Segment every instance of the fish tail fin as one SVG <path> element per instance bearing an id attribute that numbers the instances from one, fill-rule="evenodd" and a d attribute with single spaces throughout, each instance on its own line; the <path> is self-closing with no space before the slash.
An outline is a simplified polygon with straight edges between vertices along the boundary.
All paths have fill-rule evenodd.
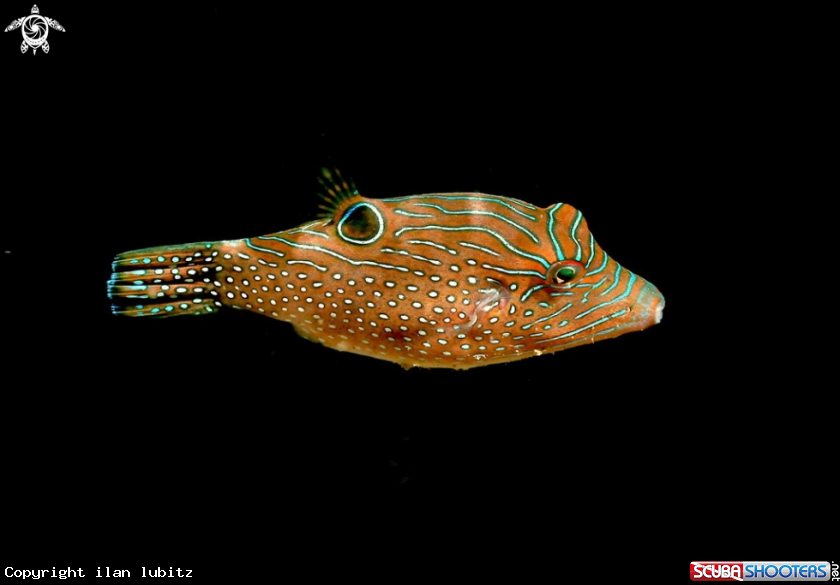
<path id="1" fill-rule="evenodd" d="M 223 268 L 215 261 L 218 254 L 215 242 L 201 242 L 180 245 L 155 247 L 131 251 L 117 255 L 112 265 L 112 274 L 108 284 L 108 295 L 112 302 L 112 312 L 117 315 L 137 317 L 164 317 L 216 313 L 221 306 L 218 289 L 221 285 L 215 274 Z"/>

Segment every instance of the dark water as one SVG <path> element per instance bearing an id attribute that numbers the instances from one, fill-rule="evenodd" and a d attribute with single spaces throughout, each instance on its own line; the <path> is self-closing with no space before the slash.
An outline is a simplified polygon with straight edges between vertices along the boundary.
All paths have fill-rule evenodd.
<path id="1" fill-rule="evenodd" d="M 353 495 L 436 494 L 569 516 L 564 521 L 587 530 L 609 516 L 634 520 L 641 509 L 668 523 L 664 494 L 682 494 L 684 505 L 704 499 L 745 502 L 750 487 L 724 493 L 718 483 L 688 476 L 692 460 L 771 456 L 740 436 L 732 419 L 714 415 L 702 424 L 691 414 L 703 406 L 728 404 L 736 418 L 747 411 L 734 397 L 755 390 L 716 332 L 725 325 L 712 284 L 718 278 L 720 197 L 738 198 L 730 157 L 710 145 L 721 143 L 715 102 L 660 53 L 586 43 L 509 44 L 471 37 L 443 47 L 432 34 L 401 37 L 397 26 L 341 36 L 324 24 L 313 37 L 298 27 L 309 19 L 280 12 L 252 16 L 212 3 L 157 19 L 148 9 L 110 13 L 40 6 L 68 29 L 50 34 L 51 53 L 19 55 L 19 31 L 1 37 L 0 58 L 10 90 L 4 90 L 4 212 L 0 218 L 6 351 L 3 438 L 10 500 L 40 513 L 137 523 L 143 518 L 182 518 L 198 526 L 213 518 L 272 516 Z M 353 177 L 363 195 L 378 198 L 431 192 L 474 191 L 511 196 L 542 206 L 564 200 L 582 210 L 597 240 L 618 262 L 657 285 L 668 302 L 660 326 L 559 354 L 463 372 L 402 369 L 387 362 L 331 351 L 297 337 L 290 325 L 246 313 L 162 321 L 112 317 L 105 288 L 113 255 L 124 250 L 182 242 L 241 238 L 291 228 L 316 216 L 315 178 L 324 164 Z"/>

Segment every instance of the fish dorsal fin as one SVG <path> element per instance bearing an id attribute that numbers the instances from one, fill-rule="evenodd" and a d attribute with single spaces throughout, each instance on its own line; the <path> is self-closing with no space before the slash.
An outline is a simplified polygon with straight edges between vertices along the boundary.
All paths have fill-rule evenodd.
<path id="1" fill-rule="evenodd" d="M 346 201 L 352 198 L 360 195 L 352 179 L 344 180 L 337 168 L 329 169 L 325 167 L 321 171 L 321 177 L 318 179 L 322 189 L 317 193 L 325 202 L 318 207 L 322 210 L 319 216 L 325 218 L 329 218 L 333 217 L 337 209 Z"/>

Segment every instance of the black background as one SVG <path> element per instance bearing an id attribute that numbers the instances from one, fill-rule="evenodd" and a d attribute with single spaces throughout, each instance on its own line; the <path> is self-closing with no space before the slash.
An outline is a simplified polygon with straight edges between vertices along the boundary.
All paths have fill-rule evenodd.
<path id="1" fill-rule="evenodd" d="M 735 43 L 725 59 L 677 31 L 627 26 L 620 15 L 571 15 L 556 22 L 539 13 L 382 13 L 247 9 L 209 2 L 171 10 L 39 4 L 68 30 L 49 32 L 50 54 L 19 54 L 20 31 L 0 34 L 3 81 L 2 289 L 4 342 L 3 440 L 7 487 L 23 516 L 43 513 L 111 520 L 126 526 L 180 518 L 195 526 L 312 514 L 337 501 L 392 495 L 438 494 L 490 515 L 546 517 L 548 524 L 587 534 L 619 530 L 643 516 L 666 532 L 678 530 L 680 515 L 698 506 L 745 506 L 759 491 L 755 484 L 697 473 L 701 461 L 771 460 L 825 442 L 818 425 L 791 441 L 782 430 L 756 424 L 782 407 L 743 359 L 744 332 L 731 315 L 739 306 L 720 263 L 733 232 L 730 212 L 756 200 L 754 147 L 766 131 L 750 86 L 761 73 Z M 317 216 L 316 178 L 320 166 L 335 166 L 354 178 L 363 196 L 378 198 L 433 192 L 475 191 L 515 197 L 543 207 L 562 200 L 582 210 L 599 244 L 623 265 L 657 285 L 667 300 L 662 323 L 648 330 L 561 353 L 463 372 L 414 369 L 327 349 L 299 338 L 288 324 L 245 313 L 165 320 L 122 319 L 111 315 L 105 288 L 114 254 L 125 250 L 182 242 L 242 238 L 290 228 Z M 27 15 L 30 6 L 4 4 L 3 20 Z"/>

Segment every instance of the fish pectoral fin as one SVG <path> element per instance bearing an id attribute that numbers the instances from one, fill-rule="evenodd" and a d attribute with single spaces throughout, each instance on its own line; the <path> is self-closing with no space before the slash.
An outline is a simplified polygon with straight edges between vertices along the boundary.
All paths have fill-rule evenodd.
<path id="1" fill-rule="evenodd" d="M 449 327 L 453 333 L 467 333 L 474 328 L 482 326 L 489 319 L 495 316 L 503 316 L 509 311 L 512 295 L 509 289 L 500 283 L 492 283 L 487 287 L 479 290 L 480 295 L 470 307 L 464 311 L 468 316 L 466 321 Z"/>
<path id="2" fill-rule="evenodd" d="M 500 283 L 493 283 L 487 287 L 479 290 L 482 296 L 478 300 L 473 306 L 473 323 L 479 322 L 491 316 L 491 314 L 506 313 L 509 309 L 511 301 L 513 297 L 509 289 Z"/>

